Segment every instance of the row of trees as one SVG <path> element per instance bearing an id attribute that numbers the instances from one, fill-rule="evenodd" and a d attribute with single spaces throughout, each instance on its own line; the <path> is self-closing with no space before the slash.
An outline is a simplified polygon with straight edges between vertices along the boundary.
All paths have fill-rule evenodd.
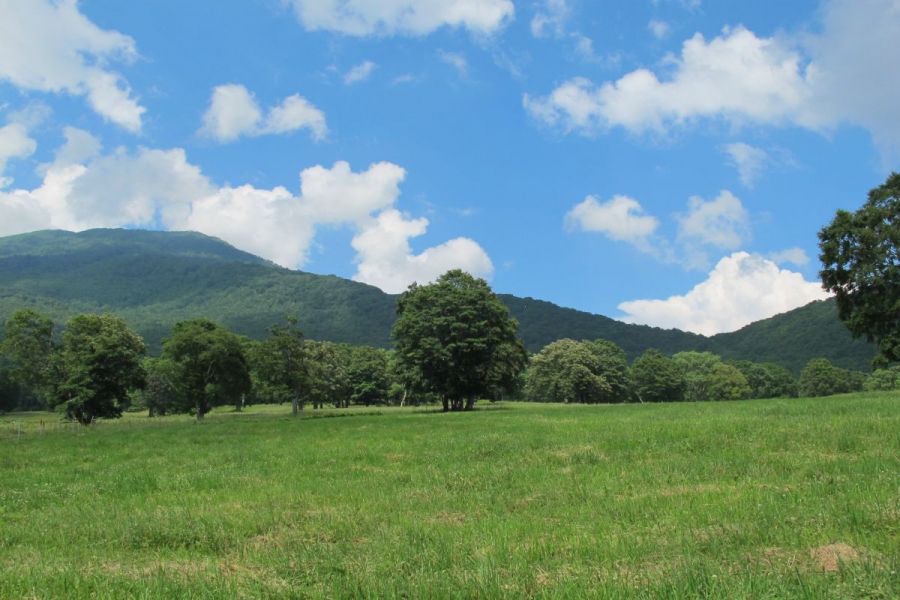
<path id="1" fill-rule="evenodd" d="M 668 357 L 653 349 L 646 351 L 629 366 L 624 351 L 608 340 L 580 341 L 565 339 L 550 344 L 532 358 L 525 375 L 524 396 L 530 401 L 587 403 L 699 401 L 806 396 L 823 396 L 866 389 L 877 390 L 900 389 L 900 367 L 880 369 L 869 375 L 836 367 L 826 359 L 812 359 L 797 379 L 781 365 L 740 360 L 726 362 L 716 355 L 708 352 L 682 352 Z"/>
<path id="2" fill-rule="evenodd" d="M 296 414 L 307 402 L 318 408 L 328 404 L 340 407 L 404 400 L 403 390 L 398 388 L 392 353 L 379 349 L 305 340 L 293 320 L 272 328 L 266 340 L 256 341 L 238 336 L 206 318 L 186 321 L 176 324 L 159 357 L 147 357 L 145 342 L 115 315 L 80 315 L 69 320 L 61 335 L 55 334 L 52 320 L 32 310 L 19 310 L 8 320 L 0 350 L 0 410 L 25 409 L 56 409 L 70 418 L 86 424 L 97 418 L 117 418 L 129 405 L 147 408 L 151 416 L 191 412 L 201 419 L 214 406 L 231 404 L 239 410 L 247 403 L 291 403 Z"/>
<path id="3" fill-rule="evenodd" d="M 896 389 L 900 383 L 897 367 L 879 370 L 869 376 L 841 369 L 820 358 L 809 362 L 798 381 L 782 366 L 741 361 L 727 362 L 709 352 L 682 352 L 669 357 L 650 349 L 629 365 L 622 349 L 610 341 L 558 340 L 529 359 L 516 335 L 517 323 L 485 282 L 460 271 L 450 271 L 431 285 L 412 286 L 399 298 L 394 331 L 396 351 L 305 340 L 294 319 L 272 328 L 264 341 L 242 338 L 206 318 L 176 323 L 158 358 L 147 358 L 145 342 L 117 316 L 87 314 L 70 319 L 61 336 L 55 336 L 52 320 L 32 310 L 19 311 L 6 323 L 5 338 L 0 346 L 0 408 L 55 408 L 84 424 L 98 417 L 118 417 L 128 405 L 138 403 L 154 415 L 192 411 L 200 420 L 214 406 L 231 404 L 239 411 L 246 403 L 291 403 L 294 415 L 306 406 L 403 403 L 408 399 L 441 402 L 445 410 L 471 410 L 478 398 L 524 397 L 536 401 L 593 403 L 695 401 L 826 395 L 863 389 Z"/>

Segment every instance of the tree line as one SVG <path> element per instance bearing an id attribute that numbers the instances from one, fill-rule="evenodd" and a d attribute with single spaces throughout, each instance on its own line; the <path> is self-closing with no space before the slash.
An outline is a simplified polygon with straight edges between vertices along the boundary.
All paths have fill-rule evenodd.
<path id="1" fill-rule="evenodd" d="M 780 365 L 747 361 L 725 361 L 710 352 L 681 352 L 669 357 L 651 348 L 629 364 L 624 351 L 612 341 L 557 340 L 529 358 L 516 334 L 516 322 L 485 282 L 460 271 L 450 271 L 431 285 L 413 286 L 399 298 L 394 351 L 305 339 L 294 318 L 272 327 L 264 341 L 246 339 L 207 319 L 186 320 L 175 325 L 157 357 L 147 356 L 145 342 L 117 315 L 83 314 L 71 319 L 60 334 L 51 319 L 29 308 L 18 311 L 7 321 L 0 347 L 0 410 L 53 409 L 85 425 L 99 418 L 116 418 L 129 408 L 145 408 L 151 416 L 190 412 L 200 421 L 214 406 L 231 405 L 236 410 L 255 403 L 289 403 L 295 416 L 307 406 L 344 408 L 354 405 L 439 403 L 445 411 L 473 409 L 477 399 L 520 399 L 539 402 L 596 403 L 700 401 L 826 395 L 867 389 L 881 390 L 900 389 L 900 367 L 882 368 L 869 375 L 838 368 L 825 359 L 811 360 L 798 379 Z"/>

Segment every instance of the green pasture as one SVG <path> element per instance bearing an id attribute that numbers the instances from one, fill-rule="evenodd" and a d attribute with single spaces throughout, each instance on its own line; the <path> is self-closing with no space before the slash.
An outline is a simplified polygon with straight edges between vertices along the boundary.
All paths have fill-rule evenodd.
<path id="1" fill-rule="evenodd" d="M 442 414 L 428 408 L 362 408 L 316 411 L 291 419 L 289 405 L 252 407 L 239 414 L 220 408 L 199 424 L 184 416 L 151 419 L 139 413 L 86 428 L 63 424 L 56 415 L 33 413 L 0 416 L 0 598 L 582 598 L 900 598 L 900 394 L 872 393 L 823 398 L 642 405 L 586 406 L 510 403 L 482 404 L 472 413 Z"/>

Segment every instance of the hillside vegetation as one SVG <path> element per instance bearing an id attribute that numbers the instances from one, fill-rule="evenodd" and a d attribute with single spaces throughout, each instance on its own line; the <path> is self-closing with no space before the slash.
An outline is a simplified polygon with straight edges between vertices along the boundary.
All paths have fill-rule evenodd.
<path id="1" fill-rule="evenodd" d="M 200 426 L 181 416 L 150 419 L 135 415 L 85 429 L 61 424 L 45 413 L 0 417 L 0 598 L 49 597 L 234 598 L 238 597 L 509 598 L 897 598 L 900 592 L 897 528 L 900 414 L 896 392 L 826 398 L 645 405 L 585 406 L 507 403 L 480 406 L 476 412 L 445 415 L 422 409 L 364 409 L 308 411 L 308 418 L 290 418 L 290 405 L 253 407 L 240 414 L 219 409 Z"/>
<path id="2" fill-rule="evenodd" d="M 161 340 L 177 321 L 207 316 L 241 334 L 262 339 L 270 326 L 293 314 L 308 338 L 384 347 L 391 345 L 389 332 L 395 317 L 395 297 L 368 285 L 340 278 L 287 270 L 210 237 L 190 232 L 155 232 L 132 230 L 92 230 L 79 233 L 47 231 L 0 238 L 0 322 L 21 307 L 35 308 L 61 323 L 76 313 L 109 311 L 120 315 L 146 339 L 153 353 L 159 351 Z M 820 302 L 748 326 L 737 332 L 706 337 L 690 333 L 629 324 L 530 298 L 500 295 L 520 324 L 519 332 L 528 350 L 534 352 L 556 339 L 609 339 L 623 348 L 630 360 L 652 346 L 668 354 L 686 350 L 713 351 L 724 358 L 779 362 L 796 373 L 813 357 L 824 357 L 845 368 L 868 370 L 874 349 L 863 340 L 853 340 L 837 317 L 834 302 Z"/>

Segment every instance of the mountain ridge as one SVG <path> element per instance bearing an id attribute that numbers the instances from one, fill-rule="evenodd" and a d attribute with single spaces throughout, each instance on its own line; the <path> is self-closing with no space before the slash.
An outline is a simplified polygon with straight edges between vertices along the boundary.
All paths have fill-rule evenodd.
<path id="1" fill-rule="evenodd" d="M 0 320 L 4 321 L 17 308 L 30 307 L 47 313 L 59 324 L 78 312 L 111 312 L 122 315 L 146 340 L 154 352 L 177 320 L 204 316 L 217 320 L 237 332 L 255 338 L 263 337 L 270 326 L 290 315 L 297 316 L 300 326 L 309 338 L 388 347 L 397 298 L 372 286 L 331 275 L 320 275 L 286 269 L 230 245 L 219 239 L 198 233 L 113 229 L 95 229 L 77 233 L 49 230 L 0 238 Z M 727 358 L 779 362 L 797 373 L 809 358 L 824 356 L 847 368 L 868 369 L 875 349 L 863 340 L 854 340 L 837 318 L 834 301 L 821 301 L 749 325 L 736 331 L 708 337 L 684 331 L 623 323 L 608 317 L 559 306 L 544 300 L 497 294 L 520 322 L 520 334 L 529 351 L 536 351 L 553 340 L 569 337 L 580 339 L 606 338 L 619 344 L 631 359 L 652 346 L 668 354 L 684 350 L 709 350 Z"/>

